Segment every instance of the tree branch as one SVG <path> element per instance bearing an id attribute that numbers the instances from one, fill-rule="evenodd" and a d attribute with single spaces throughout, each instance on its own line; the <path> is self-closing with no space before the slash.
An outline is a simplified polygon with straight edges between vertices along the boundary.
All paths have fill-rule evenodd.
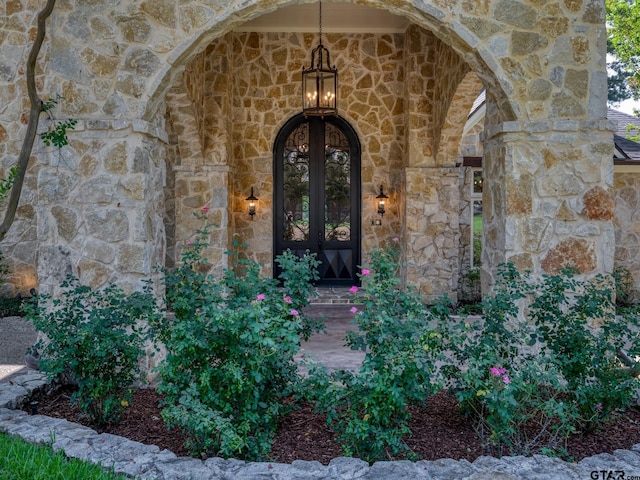
<path id="1" fill-rule="evenodd" d="M 619 349 L 617 353 L 618 359 L 628 368 L 624 369 L 628 371 L 633 378 L 640 376 L 640 362 L 636 362 L 635 360 L 630 357 L 624 349 Z"/>
<path id="2" fill-rule="evenodd" d="M 50 16 L 54 8 L 56 0 L 47 0 L 47 5 L 37 14 L 37 27 L 36 36 L 27 60 L 26 71 L 27 91 L 31 105 L 26 133 L 18 159 L 16 176 L 10 194 L 4 219 L 0 227 L 0 242 L 4 239 L 14 220 L 21 193 L 28 164 L 37 132 L 40 115 L 43 109 L 43 101 L 39 98 L 36 87 L 35 74 L 36 62 L 44 40 L 46 31 L 46 21 Z"/>

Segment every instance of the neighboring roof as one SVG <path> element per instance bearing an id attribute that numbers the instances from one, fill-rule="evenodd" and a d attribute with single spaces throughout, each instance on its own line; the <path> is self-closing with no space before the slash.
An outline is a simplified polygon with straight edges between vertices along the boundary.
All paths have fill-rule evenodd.
<path id="1" fill-rule="evenodd" d="M 618 164 L 629 164 L 632 162 L 640 162 L 640 142 L 636 142 L 626 138 L 630 134 L 627 130 L 627 125 L 632 124 L 637 127 L 640 132 L 640 118 L 608 107 L 607 117 L 609 120 L 617 122 L 617 129 L 614 135 L 614 161 Z M 484 119 L 486 103 L 486 92 L 484 88 L 479 92 L 470 110 L 463 132 L 463 136 L 478 122 Z"/>
<path id="2" fill-rule="evenodd" d="M 622 158 L 613 158 L 616 160 L 621 159 L 627 160 L 640 161 L 640 143 L 636 142 L 624 137 L 614 134 L 614 143 L 617 151 L 616 153 L 620 152 Z"/>
<path id="3" fill-rule="evenodd" d="M 486 96 L 486 89 L 482 88 L 482 89 L 475 99 L 470 111 L 468 118 L 470 118 L 475 115 L 474 114 L 478 112 L 478 111 L 481 107 L 485 106 Z"/>
<path id="4" fill-rule="evenodd" d="M 614 135 L 614 142 L 616 149 L 614 156 L 614 160 L 631 161 L 640 161 L 640 143 L 631 140 L 625 137 L 630 134 L 627 130 L 627 125 L 631 124 L 636 126 L 640 132 L 640 118 L 611 108 L 609 108 L 607 116 L 609 120 L 617 122 L 617 129 Z M 631 133 L 636 135 L 636 132 Z"/>
<path id="5" fill-rule="evenodd" d="M 608 107 L 608 112 L 607 116 L 609 120 L 618 122 L 616 134 L 622 137 L 626 137 L 628 134 L 625 127 L 629 124 L 633 124 L 640 129 L 640 118 Z"/>
<path id="6" fill-rule="evenodd" d="M 614 135 L 614 161 L 618 164 L 635 164 L 635 162 L 640 162 L 640 142 L 636 142 L 626 138 L 630 134 L 627 130 L 627 125 L 631 124 L 636 126 L 640 133 L 640 118 L 608 107 L 607 116 L 609 120 L 617 122 L 617 129 Z M 463 137 L 478 122 L 484 119 L 486 103 L 486 92 L 484 87 L 477 96 L 471 108 L 465 125 L 463 131 Z M 477 160 L 474 156 L 473 166 L 476 166 Z M 470 165 L 468 159 L 465 158 L 464 163 Z"/>

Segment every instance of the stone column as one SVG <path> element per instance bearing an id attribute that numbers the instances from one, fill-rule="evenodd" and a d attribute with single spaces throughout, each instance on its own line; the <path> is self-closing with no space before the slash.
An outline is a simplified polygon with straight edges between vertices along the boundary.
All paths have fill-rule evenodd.
<path id="1" fill-rule="evenodd" d="M 203 220 L 196 218 L 204 214 L 202 207 L 207 207 L 207 221 L 211 224 L 208 249 L 203 252 L 213 267 L 213 273 L 220 274 L 228 264 L 225 252 L 229 247 L 231 169 L 229 165 L 231 147 L 230 142 L 231 94 L 230 90 L 231 70 L 229 66 L 231 51 L 231 36 L 227 35 L 213 43 L 188 65 L 183 78 L 178 79 L 167 96 L 168 112 L 176 132 L 177 154 L 173 161 L 174 191 L 175 247 L 171 261 L 179 263 L 185 244 L 193 240 L 196 230 L 203 228 Z"/>
<path id="2" fill-rule="evenodd" d="M 417 287 L 427 301 L 434 300 L 446 293 L 455 299 L 458 284 L 459 228 L 459 168 L 406 167 L 405 172 L 406 194 L 406 275 L 407 283 Z"/>
<path id="3" fill-rule="evenodd" d="M 452 159 L 435 158 L 436 146 L 447 110 L 446 106 L 459 82 L 459 78 L 446 82 L 446 87 L 439 89 L 439 79 L 446 78 L 454 71 L 462 74 L 463 69 L 451 68 L 452 63 L 458 66 L 457 57 L 450 48 L 439 41 L 432 33 L 414 25 L 408 28 L 405 57 L 406 136 L 405 199 L 404 203 L 406 224 L 404 235 L 407 284 L 415 286 L 427 301 L 434 300 L 446 293 L 455 300 L 459 274 L 459 211 L 460 207 L 459 170 L 450 163 Z M 441 62 L 450 67 L 446 72 L 438 62 L 445 58 L 450 60 Z"/>
<path id="4" fill-rule="evenodd" d="M 203 166 L 197 168 L 193 166 L 174 166 L 175 182 L 175 208 L 177 221 L 175 234 L 176 240 L 176 260 L 178 261 L 186 243 L 192 240 L 196 234 L 196 230 L 204 228 L 204 220 L 197 218 L 206 212 L 201 209 L 207 206 L 206 221 L 212 225 L 208 241 L 209 247 L 203 252 L 213 267 L 213 273 L 221 275 L 228 262 L 225 252 L 228 248 L 229 210 L 228 199 L 228 193 L 230 181 L 230 168 L 225 166 Z"/>
<path id="5" fill-rule="evenodd" d="M 613 177 L 612 152 L 612 123 L 605 120 L 557 120 L 533 122 L 507 122 L 487 128 L 484 145 L 483 238 L 483 257 L 482 274 L 483 292 L 489 291 L 496 281 L 496 269 L 502 262 L 512 262 L 521 270 L 530 270 L 536 274 L 557 273 L 564 267 L 572 265 L 585 275 L 612 272 L 614 255 L 614 204 L 611 192 Z"/>
<path id="6" fill-rule="evenodd" d="M 39 160 L 40 166 L 37 177 L 38 208 L 41 213 L 38 217 L 37 233 L 40 246 L 37 268 L 41 292 L 56 295 L 60 284 L 69 273 L 78 276 L 82 284 L 98 288 L 116 283 L 126 291 L 139 290 L 146 279 L 160 280 L 154 266 L 163 264 L 165 251 L 163 182 L 165 177 L 165 134 L 157 126 L 140 120 L 129 121 L 80 121 L 68 150 L 54 151 Z"/>

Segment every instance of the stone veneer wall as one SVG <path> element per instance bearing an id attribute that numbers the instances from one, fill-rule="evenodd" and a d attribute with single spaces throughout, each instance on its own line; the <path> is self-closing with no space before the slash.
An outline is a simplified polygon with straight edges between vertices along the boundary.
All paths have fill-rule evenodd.
<path id="1" fill-rule="evenodd" d="M 471 157 L 482 157 L 483 148 L 481 139 L 484 127 L 484 121 L 480 121 L 469 127 L 469 130 L 463 134 L 460 145 L 460 151 L 459 153 L 460 157 L 468 156 Z"/>
<path id="2" fill-rule="evenodd" d="M 471 193 L 473 182 L 473 169 L 469 167 L 462 167 L 459 179 L 460 196 L 459 221 L 460 234 L 459 251 L 459 259 L 458 298 L 462 300 L 470 298 L 468 293 L 472 290 L 468 284 L 465 275 L 470 271 L 473 252 L 471 240 L 471 236 L 473 225 L 473 203 L 471 197 Z"/>
<path id="3" fill-rule="evenodd" d="M 640 219 L 638 215 L 640 208 L 640 170 L 636 167 L 617 167 L 614 176 L 615 223 L 615 266 L 627 269 L 632 275 L 634 283 L 631 301 L 640 302 L 640 257 L 638 253 L 638 246 L 640 242 Z"/>
<path id="4" fill-rule="evenodd" d="M 99 286 L 117 282 L 126 289 L 140 288 L 140 280 L 154 277 L 154 264 L 163 260 L 165 239 L 162 218 L 164 207 L 163 188 L 165 150 L 149 132 L 137 132 L 130 128 L 123 128 L 117 137 L 112 131 L 113 144 L 72 142 L 72 149 L 82 155 L 64 160 L 56 160 L 56 153 L 39 160 L 38 183 L 38 238 L 40 242 L 38 264 L 41 291 L 53 292 L 68 273 L 76 273 L 83 284 Z M 84 126 L 100 134 L 108 127 L 100 123 L 89 122 Z M 148 238 L 157 238 L 157 245 L 148 243 Z"/>
<path id="5" fill-rule="evenodd" d="M 63 98 L 53 112 L 57 119 L 74 118 L 79 120 L 75 130 L 69 135 L 70 145 L 62 149 L 48 148 L 36 140 L 15 223 L 2 245 L 13 275 L 4 289 L 4 294 L 28 293 L 29 288 L 36 287 L 42 292 L 55 294 L 67 274 L 75 273 L 82 283 L 98 287 L 117 282 L 126 290 L 140 289 L 142 279 L 158 278 L 152 266 L 164 262 L 165 238 L 162 216 L 164 211 L 163 184 L 165 176 L 165 146 L 167 139 L 163 117 L 156 112 L 146 120 L 127 116 L 133 106 L 118 95 L 108 94 L 113 84 L 103 78 L 114 74 L 118 64 L 110 57 L 87 47 L 78 59 L 67 56 L 79 39 L 88 40 L 90 29 L 94 39 L 108 40 L 112 31 L 100 18 L 84 25 L 85 16 L 72 14 L 69 37 L 59 34 L 48 38 L 40 53 L 36 84 L 45 99 L 59 93 Z M 0 175 L 16 161 L 25 132 L 28 107 L 24 77 L 24 62 L 35 34 L 35 16 L 42 3 L 10 0 L 0 5 L 0 114 Z M 118 79 L 119 90 L 139 99 L 142 79 L 151 65 L 135 53 Z M 130 26 L 140 17 L 125 18 L 121 16 L 116 20 L 123 28 L 123 34 L 130 41 L 138 42 L 140 33 Z M 49 35 L 59 24 L 56 20 L 73 10 L 73 6 L 58 2 L 54 15 L 49 21 Z M 42 116 L 39 130 L 45 130 L 51 122 Z"/>
<path id="6" fill-rule="evenodd" d="M 612 126 L 606 122 L 606 34 L 603 3 L 599 0 L 556 0 L 535 6 L 515 0 L 424 2 L 368 0 L 367 5 L 403 15 L 416 24 L 410 33 L 425 52 L 416 51 L 402 66 L 413 70 L 370 73 L 380 66 L 378 59 L 394 64 L 395 35 L 384 41 L 364 40 L 354 53 L 345 45 L 357 38 L 330 37 L 328 47 L 348 54 L 335 60 L 341 70 L 355 72 L 344 78 L 341 109 L 363 139 L 363 151 L 379 152 L 381 162 L 420 170 L 379 169 L 372 156 L 369 171 L 363 171 L 365 218 L 372 215 L 376 184 L 389 184 L 393 206 L 381 229 L 364 231 L 365 251 L 432 209 L 430 190 L 436 191 L 446 216 L 402 230 L 402 239 L 409 248 L 407 277 L 428 284 L 424 262 L 429 262 L 435 246 L 447 252 L 458 231 L 449 213 L 457 188 L 447 169 L 453 168 L 452 157 L 437 150 L 457 83 L 470 68 L 481 79 L 494 106 L 486 128 L 487 195 L 483 202 L 490 211 L 484 278 L 488 286 L 499 261 L 513 259 L 540 272 L 556 269 L 566 252 L 575 252 L 586 273 L 609 272 L 613 266 L 611 139 Z M 116 278 L 131 287 L 154 264 L 164 260 L 163 190 L 166 141 L 164 102 L 171 103 L 169 90 L 197 54 L 239 25 L 265 11 L 291 3 L 287 0 L 249 0 L 239 3 L 210 0 L 126 2 L 122 0 L 73 0 L 59 2 L 50 23 L 50 35 L 39 61 L 41 91 L 64 96 L 58 116 L 79 118 L 80 124 L 60 162 L 54 155 L 38 155 L 28 178 L 25 199 L 35 205 L 33 213 L 23 209 L 13 237 L 35 242 L 40 281 L 53 282 L 68 268 L 75 269 L 91 282 L 109 282 Z M 184 163 L 190 142 L 178 141 L 183 179 L 176 170 L 176 189 L 187 198 L 213 200 L 212 184 L 224 232 L 229 224 L 242 233 L 241 205 L 254 165 L 264 171 L 269 149 L 235 153 L 236 111 L 220 109 L 223 141 L 214 141 L 215 150 L 235 163 L 208 163 L 207 130 L 201 128 L 207 112 L 181 112 L 198 134 L 203 167 Z M 4 163 L 14 160 L 24 133 L 25 89 L 22 79 L 24 62 L 33 33 L 33 18 L 42 1 L 9 0 L 0 6 L 2 50 L 0 70 L 0 137 Z M 442 239 L 420 247 L 419 241 L 441 223 Z M 266 240 L 270 222 L 263 217 L 250 226 Z M 267 57 L 254 59 L 252 72 L 271 72 Z M 407 93 L 395 106 L 387 103 L 399 95 L 384 90 L 388 84 Z M 261 126 L 254 118 L 244 118 L 243 130 L 249 134 Z M 176 206 L 176 219 L 190 217 L 181 208 L 197 209 L 185 203 Z M 306 54 L 314 36 L 296 36 Z M 236 46 L 249 56 L 260 53 L 249 44 Z M 428 80 L 422 95 L 414 90 L 421 77 Z M 438 60 L 454 68 L 432 71 Z M 456 262 L 445 255 L 442 273 Z M 114 226 L 103 233 L 98 225 L 109 220 Z M 251 245 L 258 254 L 269 249 L 264 245 Z M 370 84 L 373 97 L 361 99 Z M 24 265 L 35 259 L 23 251 Z M 181 126 L 170 111 L 175 130 Z M 411 198 L 398 195 L 410 190 Z M 176 243 L 181 226 L 176 223 Z"/>
<path id="7" fill-rule="evenodd" d="M 15 162 L 21 149 L 27 118 L 28 102 L 24 97 L 26 82 L 21 78 L 24 74 L 23 60 L 26 56 L 26 47 L 36 33 L 33 27 L 36 12 L 31 9 L 26 9 L 22 2 L 10 1 L 0 3 L 0 119 L 0 176 L 5 177 L 9 169 Z M 30 166 L 22 195 L 22 200 L 18 208 L 15 221 L 2 244 L 2 252 L 10 273 L 6 283 L 0 290 L 1 296 L 29 295 L 29 289 L 39 287 L 37 271 L 37 251 L 38 247 L 37 226 L 39 211 L 36 207 L 38 198 L 37 187 L 37 174 L 39 167 L 34 161 Z M 34 156 L 47 156 L 40 144 L 34 150 Z M 37 85 L 41 86 L 45 83 L 41 69 L 37 74 Z M 49 45 L 44 44 L 41 55 L 44 59 L 48 59 Z"/>

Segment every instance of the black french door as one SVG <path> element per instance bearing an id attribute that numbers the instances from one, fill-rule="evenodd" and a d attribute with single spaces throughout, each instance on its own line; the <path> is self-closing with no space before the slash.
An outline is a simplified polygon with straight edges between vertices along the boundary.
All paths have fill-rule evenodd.
<path id="1" fill-rule="evenodd" d="M 289 249 L 301 256 L 307 252 L 316 253 L 320 263 L 320 285 L 352 285 L 357 283 L 356 268 L 360 261 L 360 145 L 355 132 L 348 123 L 339 117 L 305 117 L 301 114 L 288 121 L 278 134 L 274 150 L 274 250 L 275 256 Z M 275 276 L 279 274 L 278 265 L 274 263 Z"/>

